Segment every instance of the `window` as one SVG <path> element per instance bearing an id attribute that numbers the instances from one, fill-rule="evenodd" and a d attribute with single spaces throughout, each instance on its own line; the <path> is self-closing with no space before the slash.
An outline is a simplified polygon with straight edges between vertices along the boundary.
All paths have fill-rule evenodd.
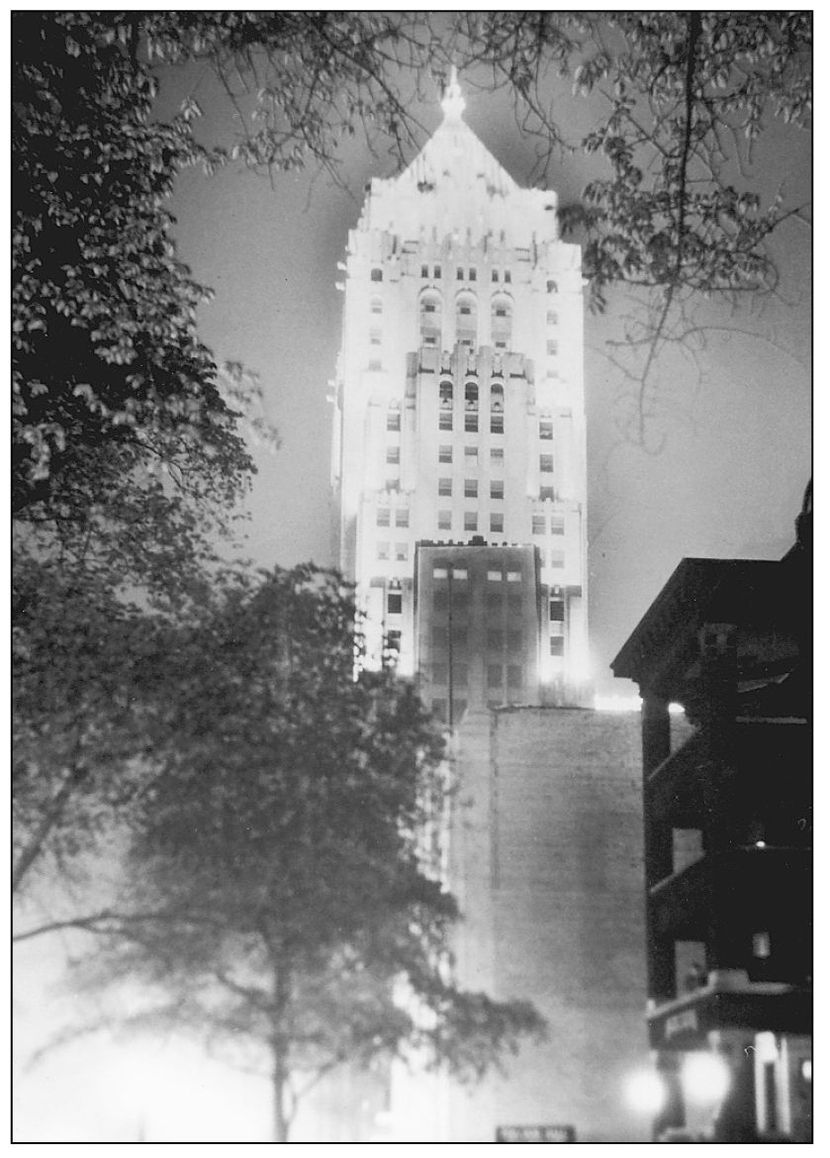
<path id="1" fill-rule="evenodd" d="M 554 311 L 548 311 L 546 317 L 546 321 L 548 325 L 554 325 L 558 324 L 558 314 Z"/>
<path id="2" fill-rule="evenodd" d="M 557 291 L 557 283 L 553 280 L 548 280 L 546 284 L 547 294 L 555 294 Z"/>
<path id="3" fill-rule="evenodd" d="M 564 623 L 559 620 L 551 620 L 550 627 L 550 634 L 553 636 L 564 636 Z"/>
<path id="4" fill-rule="evenodd" d="M 433 609 L 437 612 L 443 612 L 448 607 L 448 595 L 446 590 L 434 591 L 433 598 Z M 444 577 L 446 577 L 446 571 L 444 571 Z"/>
<path id="5" fill-rule="evenodd" d="M 433 276 L 437 279 L 441 277 L 441 265 L 434 265 Z"/>
<path id="6" fill-rule="evenodd" d="M 385 489 L 389 491 L 396 492 L 400 490 L 400 478 L 387 478 L 385 481 Z"/>
<path id="7" fill-rule="evenodd" d="M 504 418 L 503 414 L 499 414 L 491 413 L 490 418 L 490 432 L 494 434 L 504 434 Z"/>
<path id="8" fill-rule="evenodd" d="M 551 562 L 550 564 L 552 568 L 564 568 L 565 564 L 565 552 L 560 550 L 551 550 Z"/>
<path id="9" fill-rule="evenodd" d="M 551 515 L 551 532 L 556 535 L 564 535 L 565 531 L 565 516 L 560 514 Z"/>
<path id="10" fill-rule="evenodd" d="M 539 468 L 541 472 L 553 472 L 553 454 L 541 454 L 539 460 Z"/>
<path id="11" fill-rule="evenodd" d="M 511 272 L 509 270 L 505 270 L 503 279 L 506 284 L 510 284 L 512 280 Z"/>
<path id="12" fill-rule="evenodd" d="M 386 426 L 388 431 L 400 431 L 401 427 L 401 416 L 399 411 L 390 410 L 387 414 Z"/>
<path id="13" fill-rule="evenodd" d="M 401 630 L 390 630 L 387 634 L 387 650 L 394 652 L 399 652 L 401 645 Z"/>
<path id="14" fill-rule="evenodd" d="M 457 299 L 456 306 L 456 341 L 471 347 L 475 345 L 477 334 L 477 314 L 475 298 L 466 293 Z"/>
<path id="15" fill-rule="evenodd" d="M 495 283 L 499 282 L 499 273 L 497 269 L 493 269 L 491 273 L 491 281 Z"/>
<path id="16" fill-rule="evenodd" d="M 504 463 L 504 451 L 503 447 L 490 447 L 490 457 L 491 469 L 498 470 L 503 469 Z"/>
<path id="17" fill-rule="evenodd" d="M 521 571 L 509 570 L 508 569 L 506 577 L 508 582 L 521 582 Z"/>
<path id="18" fill-rule="evenodd" d="M 464 479 L 464 493 L 465 497 L 478 497 L 478 482 L 474 479 Z"/>
<path id="19" fill-rule="evenodd" d="M 441 409 L 451 409 L 453 402 L 453 387 L 452 382 L 445 380 L 439 384 L 439 404 Z"/>
<path id="20" fill-rule="evenodd" d="M 382 346 L 382 336 L 381 331 L 377 329 L 372 329 L 369 336 L 370 345 L 375 346 Z"/>
<path id="21" fill-rule="evenodd" d="M 438 461 L 444 463 L 451 463 L 453 460 L 453 448 L 451 444 L 439 444 Z"/>
<path id="22" fill-rule="evenodd" d="M 490 395 L 490 408 L 491 412 L 502 412 L 504 409 L 504 390 L 502 385 L 498 383 L 491 384 Z"/>
<path id="23" fill-rule="evenodd" d="M 561 636 L 551 636 L 549 642 L 551 656 L 555 656 L 560 657 L 564 655 L 564 638 Z"/>
<path id="24" fill-rule="evenodd" d="M 501 570 L 497 570 L 493 569 L 487 571 L 487 580 L 494 582 L 500 582 L 503 578 L 503 574 Z"/>
<path id="25" fill-rule="evenodd" d="M 456 280 L 464 280 L 464 271 L 462 267 L 457 267 L 456 276 Z"/>
<path id="26" fill-rule="evenodd" d="M 477 513 L 468 511 L 464 513 L 464 531 L 477 531 Z"/>
<path id="27" fill-rule="evenodd" d="M 380 560 L 388 560 L 390 557 L 390 544 L 387 542 L 378 542 L 377 547 L 377 558 Z"/>
<path id="28" fill-rule="evenodd" d="M 438 343 L 437 335 L 435 334 L 429 333 L 422 336 L 422 345 L 425 347 L 437 347 Z"/>
<path id="29" fill-rule="evenodd" d="M 487 640 L 488 648 L 492 650 L 501 650 L 503 646 L 503 632 L 499 629 L 494 629 L 490 628 L 487 633 Z"/>
<path id="30" fill-rule="evenodd" d="M 522 686 L 523 682 L 523 670 L 521 665 L 507 665 L 507 681 L 508 687 L 516 688 Z"/>
<path id="31" fill-rule="evenodd" d="M 387 594 L 387 612 L 390 614 L 400 614 L 402 611 L 402 593 L 399 591 L 389 591 Z"/>
<path id="32" fill-rule="evenodd" d="M 471 411 L 478 411 L 478 386 L 474 383 L 467 383 L 465 387 L 465 409 Z"/>
<path id="33" fill-rule="evenodd" d="M 461 304 L 458 309 L 458 314 L 462 316 L 471 316 L 472 311 L 470 306 L 467 304 Z"/>
<path id="34" fill-rule="evenodd" d="M 465 466 L 475 468 L 478 464 L 478 448 L 474 446 L 464 446 Z"/>
<path id="35" fill-rule="evenodd" d="M 372 282 L 381 282 L 383 279 L 383 273 L 381 269 L 377 268 L 373 268 L 371 271 L 370 278 Z"/>
<path id="36" fill-rule="evenodd" d="M 515 630 L 508 630 L 506 637 L 507 649 L 513 653 L 520 651 L 522 647 L 522 632 Z"/>
<path id="37" fill-rule="evenodd" d="M 474 268 L 470 268 L 468 273 L 468 277 L 470 281 L 477 281 L 477 270 Z"/>
<path id="38" fill-rule="evenodd" d="M 551 598 L 549 602 L 549 617 L 552 622 L 564 622 L 565 614 L 565 609 L 564 600 L 556 598 Z"/>
<path id="39" fill-rule="evenodd" d="M 490 533 L 503 533 L 504 529 L 504 516 L 500 513 L 490 513 Z"/>
<path id="40" fill-rule="evenodd" d="M 549 356 L 554 356 L 558 354 L 558 342 L 553 339 L 548 339 L 546 345 L 546 351 Z"/>
<path id="41" fill-rule="evenodd" d="M 498 339 L 494 341 L 494 345 L 497 350 L 505 350 L 507 347 L 507 342 L 502 339 Z"/>
<path id="42" fill-rule="evenodd" d="M 400 446 L 387 446 L 386 451 L 386 462 L 390 464 L 400 464 Z"/>
<path id="43" fill-rule="evenodd" d="M 545 501 L 553 501 L 555 497 L 555 492 L 553 487 L 547 486 L 540 487 L 540 500 Z"/>
<path id="44" fill-rule="evenodd" d="M 502 500 L 504 497 L 504 484 L 503 480 L 491 480 L 490 485 L 490 499 Z"/>
<path id="45" fill-rule="evenodd" d="M 452 570 L 452 576 L 454 580 L 466 581 L 468 578 L 468 571 L 466 568 L 454 567 Z"/>
<path id="46" fill-rule="evenodd" d="M 426 298 L 422 304 L 422 312 L 425 314 L 433 314 L 437 312 L 437 307 L 435 302 Z"/>
<path id="47" fill-rule="evenodd" d="M 478 432 L 478 416 L 474 413 L 465 413 L 465 424 L 464 426 L 465 432 Z"/>
<path id="48" fill-rule="evenodd" d="M 539 423 L 539 438 L 542 440 L 553 440 L 553 424 L 551 419 L 542 419 Z"/>
<path id="49" fill-rule="evenodd" d="M 443 477 L 438 479 L 438 491 L 439 495 L 450 496 L 452 493 L 452 478 Z"/>
<path id="50" fill-rule="evenodd" d="M 382 362 L 378 359 L 371 359 L 368 364 L 368 371 L 380 371 L 382 368 Z"/>
<path id="51" fill-rule="evenodd" d="M 501 665 L 488 665 L 487 670 L 487 681 L 488 687 L 501 687 L 503 683 L 503 671 Z"/>
<path id="52" fill-rule="evenodd" d="M 426 265 L 421 265 L 421 278 L 429 278 L 429 267 Z"/>
<path id="53" fill-rule="evenodd" d="M 409 526 L 409 513 L 408 509 L 397 509 L 395 513 L 395 526 L 401 528 L 405 528 Z"/>
<path id="54" fill-rule="evenodd" d="M 492 339 L 497 348 L 506 348 L 510 342 L 512 330 L 512 307 L 510 301 L 504 298 L 496 298 L 491 304 L 491 331 Z"/>
<path id="55" fill-rule="evenodd" d="M 376 524 L 379 526 L 390 526 L 390 509 L 387 507 L 378 507 L 376 515 Z"/>
<path id="56" fill-rule="evenodd" d="M 383 307 L 381 299 L 377 298 L 372 298 L 370 305 L 370 312 L 375 315 L 381 315 L 383 311 Z"/>
<path id="57" fill-rule="evenodd" d="M 438 510 L 438 528 L 444 530 L 451 530 L 452 526 L 452 516 L 450 510 Z"/>
<path id="58" fill-rule="evenodd" d="M 540 514 L 534 514 L 532 517 L 532 533 L 535 535 L 541 535 L 545 534 L 546 526 L 546 520 L 544 515 Z"/>
<path id="59" fill-rule="evenodd" d="M 503 600 L 501 594 L 497 593 L 491 593 L 487 595 L 486 600 L 488 614 L 493 615 L 498 615 L 503 606 Z"/>
<path id="60" fill-rule="evenodd" d="M 448 571 L 446 567 L 433 567 L 433 579 L 446 579 L 448 575 Z"/>
<path id="61" fill-rule="evenodd" d="M 408 543 L 395 543 L 395 559 L 399 561 L 406 561 L 408 558 Z"/>
<path id="62" fill-rule="evenodd" d="M 439 413 L 439 430 L 452 431 L 453 427 L 453 417 L 451 411 L 443 411 Z"/>

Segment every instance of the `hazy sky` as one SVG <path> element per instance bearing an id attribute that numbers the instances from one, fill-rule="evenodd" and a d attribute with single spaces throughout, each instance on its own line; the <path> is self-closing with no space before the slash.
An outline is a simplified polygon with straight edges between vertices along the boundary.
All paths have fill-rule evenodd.
<path id="1" fill-rule="evenodd" d="M 802 224 L 792 224 L 777 247 L 782 273 L 780 300 L 768 304 L 762 317 L 735 322 L 764 336 L 722 332 L 713 335 L 703 356 L 704 377 L 701 383 L 683 360 L 665 365 L 665 447 L 658 456 L 620 442 L 615 423 L 620 380 L 602 352 L 611 321 L 587 317 L 585 375 L 588 422 L 590 621 L 595 680 L 602 690 L 629 690 L 611 679 L 607 665 L 682 556 L 777 557 L 792 543 L 794 521 L 810 471 L 810 235 Z M 342 294 L 335 287 L 350 228 L 356 225 L 365 182 L 372 176 L 391 176 L 398 168 L 389 156 L 374 156 L 358 142 L 344 160 L 341 189 L 322 173 L 279 177 L 272 187 L 267 178 L 230 170 L 208 178 L 196 170 L 183 175 L 175 203 L 181 256 L 217 296 L 201 314 L 201 334 L 220 359 L 237 358 L 260 374 L 270 416 L 279 428 L 283 446 L 274 458 L 258 453 L 259 472 L 251 502 L 250 553 L 260 564 L 333 563 L 330 490 L 331 405 L 326 400 L 340 342 Z M 534 145 L 519 134 L 507 98 L 469 90 L 465 120 L 520 184 L 534 183 Z M 806 201 L 810 190 L 810 137 L 790 132 L 768 142 L 760 167 L 767 192 L 784 180 L 789 193 Z M 564 203 L 577 197 L 587 175 L 586 161 L 578 155 L 555 160 L 545 175 Z M 432 132 L 441 119 L 437 93 L 434 103 L 417 108 L 426 131 Z M 197 94 L 207 108 L 207 127 L 230 123 L 227 108 L 217 122 L 205 81 Z M 581 113 L 565 109 L 566 128 L 576 134 Z M 731 324 L 724 311 L 712 308 L 710 320 Z"/>

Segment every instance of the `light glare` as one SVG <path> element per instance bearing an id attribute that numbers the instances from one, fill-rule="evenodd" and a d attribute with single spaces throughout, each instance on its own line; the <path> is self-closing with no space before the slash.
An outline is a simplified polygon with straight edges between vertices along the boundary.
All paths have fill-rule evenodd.
<path id="1" fill-rule="evenodd" d="M 689 1053 L 684 1061 L 681 1073 L 681 1081 L 686 1098 L 691 1102 L 701 1105 L 716 1103 L 722 1100 L 728 1091 L 731 1083 L 731 1075 L 727 1063 L 717 1054 L 710 1052 Z"/>
<path id="2" fill-rule="evenodd" d="M 652 1116 L 658 1114 L 663 1108 L 667 1099 L 667 1090 L 665 1081 L 653 1070 L 642 1070 L 631 1074 L 626 1079 L 624 1088 L 625 1098 L 631 1109 L 638 1113 Z"/>

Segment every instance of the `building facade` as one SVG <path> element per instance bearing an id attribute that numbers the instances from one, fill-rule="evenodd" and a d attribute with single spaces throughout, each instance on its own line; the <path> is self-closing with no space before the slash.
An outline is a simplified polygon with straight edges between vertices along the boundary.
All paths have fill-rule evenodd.
<path id="1" fill-rule="evenodd" d="M 564 687 L 580 687 L 588 680 L 585 500 L 586 490 L 583 378 L 583 284 L 579 247 L 560 240 L 554 192 L 520 188 L 489 153 L 462 119 L 464 103 L 455 81 L 443 101 L 444 121 L 410 166 L 396 178 L 372 179 L 357 228 L 350 233 L 342 287 L 345 295 L 342 348 L 336 380 L 333 479 L 339 507 L 339 553 L 342 570 L 356 582 L 358 598 L 367 614 L 368 663 L 380 663 L 385 646 L 394 649 L 401 674 L 435 676 L 422 667 L 433 661 L 418 651 L 425 627 L 424 612 L 416 607 L 415 545 L 485 543 L 491 551 L 514 544 L 536 549 L 540 612 L 533 665 L 546 694 L 561 701 Z M 524 702 L 524 685 L 517 685 L 509 701 Z M 429 699 L 448 700 L 446 688 Z"/>
<path id="2" fill-rule="evenodd" d="M 810 639 L 810 553 L 804 537 L 782 561 L 683 559 L 614 661 L 614 673 L 638 681 L 643 699 L 642 729 L 649 1038 L 670 1095 L 658 1127 L 687 1131 L 726 1142 L 810 1141 L 812 980 Z M 695 729 L 685 742 L 672 751 L 668 702 L 681 702 Z M 716 1088 L 709 1095 L 692 1078 L 710 1073 Z"/>

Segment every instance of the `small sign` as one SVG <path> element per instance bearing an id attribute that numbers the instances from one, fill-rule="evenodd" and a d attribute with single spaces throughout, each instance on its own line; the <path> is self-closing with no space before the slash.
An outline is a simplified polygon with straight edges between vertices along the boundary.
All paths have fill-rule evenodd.
<path id="1" fill-rule="evenodd" d="M 571 1143 L 576 1141 L 576 1131 L 572 1125 L 558 1125 L 499 1126 L 496 1130 L 496 1143 Z"/>

